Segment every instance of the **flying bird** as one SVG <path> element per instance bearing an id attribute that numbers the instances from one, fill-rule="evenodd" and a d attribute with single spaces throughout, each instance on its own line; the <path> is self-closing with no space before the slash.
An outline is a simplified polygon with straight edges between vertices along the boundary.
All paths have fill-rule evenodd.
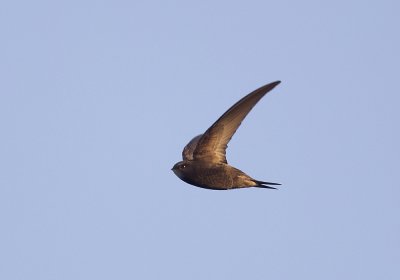
<path id="1" fill-rule="evenodd" d="M 172 170 L 181 180 L 198 187 L 216 190 L 226 190 L 230 189 L 254 187 L 276 189 L 274 186 L 281 184 L 255 180 L 251 177 L 240 170 L 228 164 L 226 157 L 226 151 L 228 143 L 240 125 L 243 120 L 260 99 L 281 82 L 277 81 L 272 83 L 265 85 L 245 96 L 224 113 L 215 123 L 202 134 L 195 137 L 184 147 L 182 154 L 183 160 L 177 163 L 173 166 Z"/>

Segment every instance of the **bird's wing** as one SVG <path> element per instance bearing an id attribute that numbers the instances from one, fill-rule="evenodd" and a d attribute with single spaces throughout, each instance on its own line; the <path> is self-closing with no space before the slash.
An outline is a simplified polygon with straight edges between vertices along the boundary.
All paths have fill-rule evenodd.
<path id="1" fill-rule="evenodd" d="M 182 152 L 182 156 L 183 160 L 193 160 L 193 153 L 202 134 L 200 134 L 192 139 L 184 148 Z"/>
<path id="2" fill-rule="evenodd" d="M 259 100 L 267 93 L 280 83 L 280 80 L 261 87 L 247 95 L 236 103 L 227 111 L 209 128 L 206 131 L 199 139 L 196 139 L 196 147 L 193 153 L 193 158 L 196 160 L 203 160 L 218 163 L 227 163 L 226 156 L 226 149 L 228 143 L 240 125 L 243 120 Z M 190 145 L 193 139 L 188 145 Z"/>

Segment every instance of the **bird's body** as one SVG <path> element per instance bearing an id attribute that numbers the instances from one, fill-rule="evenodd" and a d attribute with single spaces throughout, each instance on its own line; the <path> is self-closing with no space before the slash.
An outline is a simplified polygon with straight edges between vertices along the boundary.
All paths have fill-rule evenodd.
<path id="1" fill-rule="evenodd" d="M 227 164 L 223 163 L 214 163 L 190 161 L 187 161 L 181 164 L 185 164 L 185 172 L 180 172 L 179 170 L 175 172 L 179 178 L 188 183 L 200 187 L 210 189 L 221 190 L 245 187 L 254 186 L 258 184 L 243 172 L 242 171 Z"/>
<path id="2" fill-rule="evenodd" d="M 175 164 L 172 170 L 179 178 L 188 183 L 202 188 L 218 190 L 222 190 L 251 187 L 258 187 L 275 189 L 272 185 L 281 185 L 277 183 L 264 182 L 256 180 L 252 178 L 240 170 L 228 164 L 225 155 L 227 144 L 243 120 L 254 106 L 267 92 L 271 90 L 281 82 L 278 81 L 261 87 L 243 98 L 234 105 L 226 112 L 204 133 L 193 138 L 185 147 L 182 153 L 183 160 Z"/>

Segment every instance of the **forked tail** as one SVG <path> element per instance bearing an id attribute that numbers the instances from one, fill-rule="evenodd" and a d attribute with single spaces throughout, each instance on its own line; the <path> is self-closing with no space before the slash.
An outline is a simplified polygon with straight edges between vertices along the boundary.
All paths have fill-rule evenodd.
<path id="1" fill-rule="evenodd" d="M 278 188 L 274 187 L 271 186 L 282 185 L 279 183 L 266 182 L 254 180 L 253 181 L 258 184 L 257 185 L 253 187 L 265 188 L 272 189 L 276 189 Z"/>

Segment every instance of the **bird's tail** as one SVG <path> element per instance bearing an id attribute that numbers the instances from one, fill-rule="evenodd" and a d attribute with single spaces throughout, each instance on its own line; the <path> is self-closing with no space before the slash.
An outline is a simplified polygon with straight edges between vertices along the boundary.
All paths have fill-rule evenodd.
<path id="1" fill-rule="evenodd" d="M 282 185 L 279 183 L 265 182 L 261 181 L 253 180 L 257 185 L 253 186 L 256 187 L 263 188 L 274 189 L 278 189 L 275 187 L 271 187 L 273 186 Z"/>

